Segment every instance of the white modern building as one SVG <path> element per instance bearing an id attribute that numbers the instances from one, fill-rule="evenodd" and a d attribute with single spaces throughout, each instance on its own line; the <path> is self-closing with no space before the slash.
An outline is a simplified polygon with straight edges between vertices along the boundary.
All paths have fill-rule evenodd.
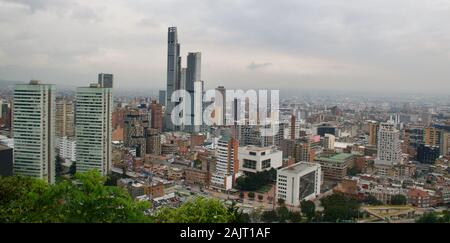
<path id="1" fill-rule="evenodd" d="M 63 137 L 62 138 L 58 138 L 58 143 L 59 155 L 61 158 L 65 159 L 66 162 L 75 162 L 76 160 L 76 142 L 73 138 Z"/>
<path id="2" fill-rule="evenodd" d="M 219 140 L 217 146 L 217 151 L 216 170 L 213 174 L 211 178 L 211 186 L 219 189 L 230 190 L 234 184 L 235 180 L 239 175 L 238 145 L 238 141 L 230 136 L 229 134 L 224 134 Z"/>
<path id="3" fill-rule="evenodd" d="M 42 179 L 51 184 L 55 182 L 55 99 L 55 85 L 43 84 L 39 81 L 33 80 L 27 85 L 16 85 L 14 90 L 13 111 L 14 154 L 14 162 L 13 171 L 14 175 L 22 175 Z"/>
<path id="4" fill-rule="evenodd" d="M 294 206 L 299 206 L 302 200 L 311 200 L 315 198 L 320 194 L 321 182 L 321 168 L 320 164 L 316 163 L 302 162 L 297 163 L 285 168 L 283 168 L 277 171 L 277 188 L 276 195 L 277 199 L 283 199 L 287 205 Z"/>
<path id="5" fill-rule="evenodd" d="M 402 162 L 402 154 L 400 137 L 400 133 L 396 127 L 395 123 L 391 122 L 381 123 L 378 133 L 377 157 L 375 161 L 375 165 L 388 165 L 390 166 L 394 164 L 398 164 Z"/>
<path id="6" fill-rule="evenodd" d="M 331 134 L 325 134 L 324 138 L 323 139 L 323 145 L 324 149 L 330 150 L 334 150 L 335 144 L 335 136 Z"/>
<path id="7" fill-rule="evenodd" d="M 112 143 L 111 139 L 112 133 L 112 88 L 102 88 L 99 84 L 93 84 L 89 87 L 83 87 L 77 88 L 76 97 L 76 144 L 77 172 L 85 172 L 94 169 L 99 171 L 105 176 L 111 170 L 111 166 Z"/>
<path id="8" fill-rule="evenodd" d="M 281 167 L 283 160 L 282 151 L 276 149 L 276 147 L 259 147 L 250 145 L 243 147 L 239 147 L 239 154 L 238 154 L 240 170 L 245 173 L 254 173 L 269 170 L 273 168 L 277 169 Z"/>

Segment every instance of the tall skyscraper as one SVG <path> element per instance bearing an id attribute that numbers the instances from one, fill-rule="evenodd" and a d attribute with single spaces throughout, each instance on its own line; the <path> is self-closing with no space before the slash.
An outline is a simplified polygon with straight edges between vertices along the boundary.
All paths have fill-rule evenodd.
<path id="1" fill-rule="evenodd" d="M 187 131 L 192 132 L 196 129 L 194 129 L 195 97 L 194 91 L 196 82 L 201 82 L 201 52 L 194 52 L 196 53 L 189 52 L 187 58 L 187 62 L 185 90 L 188 92 L 191 99 L 191 103 L 185 118 L 190 125 L 186 127 Z"/>
<path id="2" fill-rule="evenodd" d="M 402 152 L 401 147 L 400 134 L 396 127 L 395 123 L 391 122 L 387 122 L 385 123 L 381 123 L 378 134 L 378 145 L 377 158 L 375 161 L 376 164 L 390 165 L 397 164 L 402 162 Z"/>
<path id="3" fill-rule="evenodd" d="M 73 102 L 65 100 L 65 99 L 60 98 L 56 100 L 56 118 L 55 131 L 56 137 L 60 138 L 65 136 L 69 137 L 73 137 L 74 135 L 74 107 Z"/>
<path id="4" fill-rule="evenodd" d="M 108 88 L 113 88 L 113 74 L 100 73 L 98 76 L 98 83 L 101 87 Z"/>
<path id="5" fill-rule="evenodd" d="M 85 172 L 94 168 L 99 171 L 106 176 L 111 169 L 112 138 L 112 89 L 102 87 L 97 84 L 92 84 L 88 87 L 83 87 L 77 88 L 76 97 L 76 145 L 77 161 L 76 166 L 77 172 Z"/>
<path id="6" fill-rule="evenodd" d="M 180 44 L 178 43 L 177 28 L 175 27 L 168 27 L 168 48 L 167 71 L 167 77 L 166 100 L 166 107 L 164 119 L 164 129 L 168 131 L 174 130 L 175 128 L 171 118 L 173 108 L 177 103 L 177 101 L 171 101 L 172 93 L 180 88 L 181 72 Z"/>
<path id="7" fill-rule="evenodd" d="M 16 85 L 14 92 L 13 119 L 14 141 L 14 174 L 28 176 L 41 179 L 51 184 L 55 182 L 55 89 L 54 85 L 43 84 L 39 81 L 33 80 L 27 85 Z"/>

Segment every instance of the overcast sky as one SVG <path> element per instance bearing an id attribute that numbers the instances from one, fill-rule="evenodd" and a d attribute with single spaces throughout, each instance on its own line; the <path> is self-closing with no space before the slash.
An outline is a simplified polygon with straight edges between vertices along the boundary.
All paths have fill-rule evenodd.
<path id="1" fill-rule="evenodd" d="M 118 88 L 158 89 L 165 87 L 166 77 L 167 27 L 177 25 L 184 67 L 187 53 L 191 51 L 202 51 L 202 78 L 210 89 L 220 84 L 230 88 L 330 89 L 347 90 L 370 90 L 377 91 L 385 89 L 410 92 L 450 92 L 450 0 L 316 0 L 312 1 L 288 0 L 94 0 L 0 0 L 0 80 L 19 80 L 40 79 L 47 83 L 79 85 L 84 85 L 96 79 L 97 72 L 114 72 Z"/>

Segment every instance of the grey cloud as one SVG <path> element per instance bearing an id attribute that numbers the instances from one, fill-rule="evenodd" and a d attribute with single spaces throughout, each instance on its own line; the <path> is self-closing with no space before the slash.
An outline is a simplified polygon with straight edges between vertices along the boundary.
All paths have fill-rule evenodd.
<path id="1" fill-rule="evenodd" d="M 263 63 L 257 63 L 253 62 L 247 66 L 247 69 L 254 70 L 264 68 L 272 65 L 272 63 L 267 63 L 269 62 Z"/>
<path id="2" fill-rule="evenodd" d="M 150 1 L 136 0 L 81 1 L 77 0 L 0 0 L 0 3 L 7 3 L 0 8 L 0 28 L 2 32 L 0 40 L 0 66 L 14 66 L 14 73 L 2 68 L 3 79 L 26 79 L 33 70 L 42 70 L 43 65 L 50 65 L 61 70 L 77 70 L 71 74 L 70 80 L 84 80 L 87 73 L 96 72 L 92 63 L 116 73 L 130 86 L 140 87 L 143 79 L 151 86 L 165 87 L 165 75 L 167 26 L 178 26 L 182 53 L 193 50 L 202 51 L 203 79 L 212 86 L 218 79 L 230 86 L 262 80 L 286 87 L 298 85 L 302 87 L 313 87 L 318 83 L 331 88 L 339 88 L 343 86 L 354 89 L 381 89 L 386 84 L 397 90 L 408 89 L 450 89 L 450 70 L 447 66 L 450 60 L 450 7 L 449 1 L 401 0 L 393 1 L 349 0 L 345 1 L 333 0 L 269 0 L 265 1 L 249 0 L 154 0 Z M 303 76 L 296 71 L 308 68 L 295 62 L 303 58 L 318 59 L 317 72 Z M 38 72 L 44 80 L 54 78 L 54 68 Z M 269 67 L 271 63 L 276 63 L 276 68 L 272 65 L 270 74 L 247 70 L 258 70 Z M 345 69 L 346 65 L 358 67 Z M 64 75 L 58 72 L 58 79 Z M 267 63 L 256 62 L 261 59 Z M 229 73 L 237 74 L 232 78 Z"/>

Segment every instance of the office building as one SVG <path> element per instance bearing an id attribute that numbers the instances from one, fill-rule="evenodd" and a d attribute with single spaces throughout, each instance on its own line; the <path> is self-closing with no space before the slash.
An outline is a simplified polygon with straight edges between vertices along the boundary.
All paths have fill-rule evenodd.
<path id="1" fill-rule="evenodd" d="M 188 132 L 192 132 L 196 129 L 194 129 L 195 115 L 194 117 L 195 111 L 195 97 L 195 86 L 200 84 L 196 82 L 201 82 L 201 52 L 189 52 L 187 58 L 186 81 L 185 89 L 189 94 L 191 101 L 190 107 L 187 108 L 186 116 L 185 118 L 188 125 L 185 127 Z M 196 87 L 201 89 L 202 91 L 204 87 Z"/>
<path id="2" fill-rule="evenodd" d="M 399 135 L 400 135 L 398 130 L 393 122 L 380 123 L 378 139 L 377 155 L 377 159 L 375 160 L 375 164 L 389 165 L 398 164 L 402 162 L 402 156 L 401 143 Z"/>
<path id="3" fill-rule="evenodd" d="M 445 156 L 450 156 L 450 132 L 445 132 L 443 133 L 442 134 L 442 139 L 441 143 L 442 143 L 440 147 L 441 147 L 441 154 Z"/>
<path id="4" fill-rule="evenodd" d="M 321 165 L 316 163 L 303 162 L 299 162 L 277 171 L 276 198 L 284 200 L 285 204 L 291 206 L 298 207 L 302 200 L 313 200 L 320 194 L 321 182 Z"/>
<path id="5" fill-rule="evenodd" d="M 179 101 L 172 101 L 171 99 L 172 93 L 180 88 L 181 74 L 181 68 L 180 45 L 178 42 L 177 27 L 168 27 L 168 35 L 167 72 L 166 103 L 166 107 L 164 117 L 164 130 L 171 131 L 175 129 L 174 125 L 171 118 L 173 109 L 178 102 Z"/>
<path id="6" fill-rule="evenodd" d="M 157 155 L 161 155 L 161 141 L 160 130 L 152 128 L 149 128 L 147 132 L 146 145 L 146 153 L 148 154 Z"/>
<path id="7" fill-rule="evenodd" d="M 433 146 L 422 144 L 417 148 L 417 155 L 416 160 L 422 163 L 429 164 L 434 164 L 437 158 L 438 159 L 440 155 L 440 148 L 436 146 Z"/>
<path id="8" fill-rule="evenodd" d="M 221 189 L 226 190 L 230 190 L 233 186 L 238 175 L 239 168 L 238 151 L 239 142 L 235 139 L 231 137 L 229 133 L 225 133 L 219 140 L 217 146 L 217 152 L 216 169 L 212 176 L 211 181 L 211 186 Z"/>
<path id="9" fill-rule="evenodd" d="M 73 137 L 75 135 L 74 120 L 75 119 L 74 114 L 74 107 L 73 102 L 64 100 L 60 98 L 56 100 L 56 112 L 55 133 L 57 138 L 65 137 L 65 136 L 69 137 Z"/>
<path id="10" fill-rule="evenodd" d="M 378 122 L 374 121 L 369 121 L 368 125 L 369 133 L 368 141 L 368 145 L 375 146 L 377 146 L 378 136 L 379 125 Z"/>
<path id="11" fill-rule="evenodd" d="M 13 149 L 4 145 L 0 144 L 0 176 L 12 176 L 13 174 Z"/>
<path id="12" fill-rule="evenodd" d="M 347 171 L 353 164 L 353 155 L 346 153 L 334 153 L 330 154 L 322 154 L 314 159 L 316 162 L 320 163 L 324 178 L 324 179 L 332 181 L 341 181 L 347 175 Z"/>
<path id="13" fill-rule="evenodd" d="M 325 134 L 324 138 L 323 139 L 323 145 L 324 149 L 329 150 L 334 150 L 335 138 L 335 136 L 331 134 Z"/>
<path id="14" fill-rule="evenodd" d="M 101 73 L 98 76 L 98 84 L 101 86 L 99 87 L 108 88 L 113 88 L 113 74 Z"/>
<path id="15" fill-rule="evenodd" d="M 333 125 L 328 123 L 322 123 L 324 124 L 320 124 L 317 128 L 317 135 L 319 135 L 324 138 L 325 134 L 329 134 L 336 135 L 337 130 L 336 126 Z"/>
<path id="16" fill-rule="evenodd" d="M 129 148 L 136 149 L 136 156 L 142 158 L 146 155 L 146 138 L 147 130 L 149 127 L 148 115 L 141 110 L 133 109 L 132 110 L 128 110 L 125 116 L 124 131 L 124 146 Z"/>
<path id="17" fill-rule="evenodd" d="M 74 162 L 76 161 L 76 142 L 74 138 L 66 137 L 61 137 L 63 138 L 58 138 L 58 142 L 59 156 L 65 160 L 67 161 Z"/>
<path id="18" fill-rule="evenodd" d="M 159 90 L 159 94 L 158 99 L 159 97 L 159 101 L 158 103 L 163 106 L 167 105 L 166 104 L 166 91 L 164 90 Z"/>
<path id="19" fill-rule="evenodd" d="M 55 86 L 41 83 L 40 81 L 33 80 L 27 85 L 16 85 L 14 90 L 13 119 L 14 145 L 14 174 L 28 176 L 35 178 L 41 179 L 51 184 L 55 183 L 55 100 Z"/>
<path id="20" fill-rule="evenodd" d="M 281 167 L 283 162 L 282 151 L 276 149 L 276 147 L 266 147 L 248 146 L 243 147 L 239 147 L 238 151 L 239 151 L 238 157 L 239 161 L 240 170 L 245 173 L 254 173 L 266 171 L 272 169 L 272 168 L 277 169 Z"/>
<path id="21" fill-rule="evenodd" d="M 76 95 L 76 153 L 77 159 L 76 168 L 77 172 L 85 172 L 94 169 L 99 171 L 104 176 L 108 174 L 111 170 L 112 162 L 111 158 L 112 150 L 112 89 L 102 87 L 97 84 L 92 84 L 88 87 L 83 87 L 77 88 Z"/>
<path id="22" fill-rule="evenodd" d="M 424 141 L 425 145 L 434 146 L 439 147 L 440 145 L 441 134 L 441 130 L 435 127 L 426 127 L 424 130 Z"/>
<path id="23" fill-rule="evenodd" d="M 162 131 L 163 127 L 163 116 L 162 105 L 157 103 L 156 104 L 156 100 L 153 100 L 150 106 L 151 112 L 151 128 L 157 129 L 158 131 Z"/>

